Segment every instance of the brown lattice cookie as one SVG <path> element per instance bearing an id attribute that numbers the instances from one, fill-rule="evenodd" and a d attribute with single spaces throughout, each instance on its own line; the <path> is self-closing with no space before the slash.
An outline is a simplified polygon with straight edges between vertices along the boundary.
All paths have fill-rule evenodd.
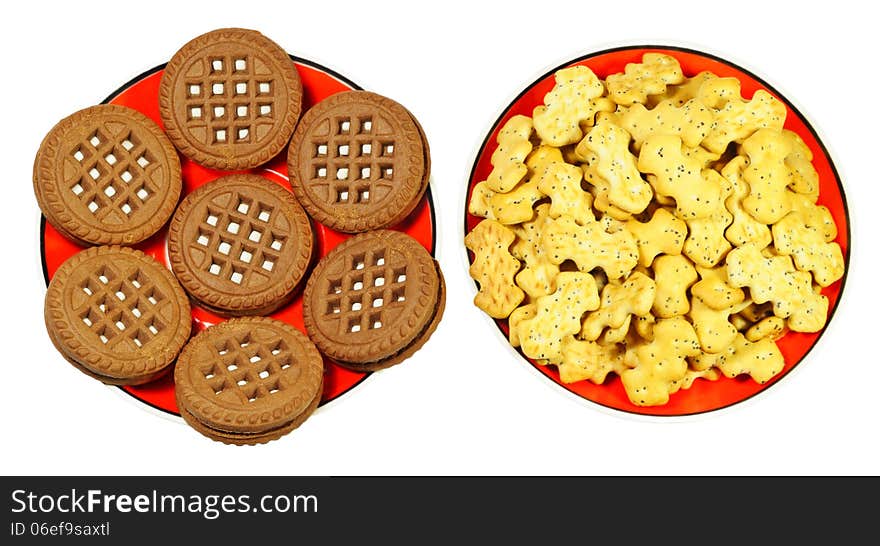
<path id="1" fill-rule="evenodd" d="M 214 30 L 195 38 L 178 50 L 164 70 L 159 91 L 160 113 L 167 132 L 176 147 L 185 155 L 198 163 L 215 169 L 232 170 L 251 168 L 269 161 L 287 145 L 301 112 L 302 84 L 294 63 L 280 46 L 254 30 L 230 28 Z"/>
<path id="2" fill-rule="evenodd" d="M 157 232 L 173 213 L 181 192 L 181 168 L 177 152 L 157 124 L 136 110 L 118 105 L 98 105 L 81 110 L 62 120 L 51 129 L 44 139 L 35 158 L 33 177 L 34 189 L 38 203 L 48 222 L 67 238 L 86 245 L 116 244 L 131 245 L 142 241 Z"/>
<path id="3" fill-rule="evenodd" d="M 190 305 L 185 293 L 170 271 L 154 259 L 134 249 L 116 246 L 98 246 L 81 251 L 62 264 L 50 282 L 45 299 L 45 322 L 51 340 L 64 357 L 82 371 L 108 384 L 141 384 L 152 380 L 166 372 L 189 337 L 191 329 Z"/>
<path id="4" fill-rule="evenodd" d="M 321 352 L 344 366 L 360 371 L 373 371 L 401 362 L 413 354 L 437 328 L 445 306 L 445 286 L 439 265 L 419 243 L 404 233 L 388 230 L 376 230 L 354 236 L 337 246 L 319 261 L 307 283 L 303 298 L 304 323 L 309 334 Z"/>
<path id="5" fill-rule="evenodd" d="M 314 238 L 310 220 L 291 192 L 274 182 L 253 174 L 236 174 L 222 177 L 197 188 L 182 201 L 171 220 L 168 237 L 168 253 L 172 270 L 188 293 L 203 306 L 224 315 L 245 315 L 268 314 L 285 304 L 293 297 L 311 262 Z"/>
<path id="6" fill-rule="evenodd" d="M 286 323 L 266 317 L 234 318 L 210 327 L 192 338 L 181 353 L 175 368 L 175 392 L 178 406 L 185 421 L 202 434 L 224 443 L 241 444 L 263 443 L 277 438 L 296 428 L 314 411 L 321 399 L 323 379 L 323 360 L 315 346 L 305 335 Z"/>
<path id="7" fill-rule="evenodd" d="M 314 219 L 335 230 L 353 233 L 391 226 L 403 220 L 416 206 L 427 188 L 429 175 L 429 150 L 421 128 L 409 111 L 395 101 L 367 91 L 347 91 L 332 96 L 318 103 L 306 112 L 297 127 L 288 150 L 288 168 L 295 194 Z"/>

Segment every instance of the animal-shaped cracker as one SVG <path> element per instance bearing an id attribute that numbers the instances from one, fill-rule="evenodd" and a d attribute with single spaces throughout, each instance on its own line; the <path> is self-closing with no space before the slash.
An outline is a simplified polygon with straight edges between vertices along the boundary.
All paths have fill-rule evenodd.
<path id="1" fill-rule="evenodd" d="M 536 202 L 545 196 L 538 187 L 541 176 L 546 168 L 552 164 L 563 161 L 560 149 L 544 146 L 537 146 L 526 159 L 527 177 L 510 191 L 506 193 L 493 192 L 489 198 L 489 202 L 493 217 L 500 223 L 510 225 L 527 221 L 533 218 L 534 212 L 533 207 Z"/>
<path id="2" fill-rule="evenodd" d="M 599 178 L 594 184 L 604 186 L 609 203 L 626 212 L 635 213 L 643 211 L 651 200 L 653 192 L 650 186 L 642 177 L 638 170 L 636 158 L 629 150 L 630 136 L 627 131 L 609 121 L 599 121 L 585 136 L 578 146 L 592 153 L 596 163 L 591 164 Z"/>
<path id="3" fill-rule="evenodd" d="M 625 228 L 634 235 L 639 252 L 639 264 L 644 267 L 649 267 L 658 254 L 676 255 L 680 254 L 687 234 L 687 227 L 684 221 L 676 217 L 665 208 L 657 208 L 648 222 L 644 223 L 634 220 L 626 221 Z"/>
<path id="4" fill-rule="evenodd" d="M 559 264 L 568 259 L 573 260 L 581 271 L 590 271 L 597 267 L 601 267 L 609 279 L 619 279 L 631 271 L 638 261 L 638 248 L 631 233 L 623 228 L 610 234 L 604 223 L 598 220 L 584 225 L 579 225 L 569 216 L 561 216 L 547 224 L 542 240 L 551 262 Z"/>
<path id="5" fill-rule="evenodd" d="M 702 350 L 708 353 L 719 353 L 732 343 L 738 332 L 729 319 L 730 315 L 740 310 L 742 303 L 732 305 L 720 310 L 707 305 L 700 297 L 692 297 L 688 315 L 698 337 Z"/>
<path id="6" fill-rule="evenodd" d="M 698 278 L 696 271 L 690 260 L 683 256 L 673 256 L 661 255 L 655 259 L 653 265 L 656 288 L 655 300 L 652 308 L 655 315 L 660 318 L 669 318 L 686 314 L 690 308 L 687 290 Z"/>
<path id="7" fill-rule="evenodd" d="M 550 261 L 546 251 L 541 242 L 541 236 L 550 218 L 549 212 L 550 208 L 549 204 L 544 203 L 536 207 L 534 219 L 510 227 L 516 236 L 516 240 L 510 247 L 511 254 L 526 265 L 515 277 L 515 282 L 526 293 L 530 302 L 543 295 L 549 294 L 555 290 L 555 279 L 560 267 Z"/>
<path id="8" fill-rule="evenodd" d="M 597 340 L 602 333 L 603 329 L 607 327 L 612 329 L 619 328 L 633 315 L 639 316 L 646 315 L 650 312 L 654 301 L 656 289 L 654 281 L 643 273 L 633 272 L 624 282 L 611 281 L 602 289 L 600 307 L 586 315 L 580 333 L 581 338 L 587 340 Z M 612 341 L 620 341 L 619 336 L 612 336 Z"/>
<path id="9" fill-rule="evenodd" d="M 534 128 L 544 144 L 558 147 L 578 142 L 583 136 L 582 126 L 593 120 L 597 112 L 601 110 L 613 111 L 613 104 L 603 98 L 604 86 L 597 76 L 587 67 L 580 65 L 558 70 L 555 75 L 555 86 L 544 98 L 544 105 L 533 109 Z"/>
<path id="10" fill-rule="evenodd" d="M 741 152 L 749 158 L 749 164 L 743 172 L 743 177 L 750 187 L 749 193 L 742 201 L 743 208 L 755 219 L 766 224 L 776 223 L 791 210 L 790 192 L 787 188 L 789 181 L 789 169 L 784 161 L 790 152 L 790 144 L 778 130 L 760 129 L 742 143 Z"/>
<path id="11" fill-rule="evenodd" d="M 510 118 L 500 130 L 497 137 L 497 148 L 493 153 L 490 161 L 494 168 L 486 180 L 488 188 L 496 192 L 505 193 L 509 191 L 526 176 L 528 170 L 524 161 L 533 148 L 530 139 L 533 128 L 532 118 L 521 115 L 517 115 Z"/>
<path id="12" fill-rule="evenodd" d="M 675 58 L 670 56 L 656 53 L 647 53 L 643 55 L 641 63 L 628 63 L 625 67 L 624 72 L 610 75 L 606 79 L 609 96 L 615 103 L 624 106 L 628 106 L 634 103 L 645 103 L 648 95 L 656 95 L 665 92 L 667 85 L 683 83 L 685 79 L 679 64 Z"/>
<path id="13" fill-rule="evenodd" d="M 654 327 L 654 340 L 627 349 L 623 362 L 631 368 L 623 370 L 620 375 L 626 392 L 631 402 L 641 406 L 667 404 L 670 395 L 680 389 L 688 370 L 686 358 L 700 354 L 700 345 L 693 327 L 682 316 L 658 320 Z"/>
<path id="14" fill-rule="evenodd" d="M 508 339 L 512 347 L 520 347 L 519 334 L 519 326 L 522 321 L 533 318 L 537 312 L 537 305 L 532 303 L 519 306 L 511 312 L 508 318 Z"/>
<path id="15" fill-rule="evenodd" d="M 555 219 L 563 215 L 571 216 L 578 223 L 582 225 L 595 221 L 592 209 L 593 196 L 581 188 L 583 173 L 582 169 L 568 163 L 556 162 L 550 164 L 544 171 L 538 183 L 538 189 L 552 200 L 549 209 L 549 215 Z"/>
<path id="16" fill-rule="evenodd" d="M 840 246 L 832 240 L 837 236 L 836 226 L 828 209 L 823 206 L 815 205 L 808 196 L 797 194 L 791 197 L 793 206 L 792 211 L 771 227 L 775 249 L 779 254 L 791 256 L 798 270 L 811 272 L 816 283 L 824 288 L 842 277 L 844 270 L 844 260 Z"/>
<path id="17" fill-rule="evenodd" d="M 667 86 L 665 93 L 654 95 L 649 95 L 646 103 L 649 108 L 665 101 L 670 101 L 676 106 L 683 106 L 684 104 L 697 96 L 699 89 L 705 81 L 719 77 L 710 71 L 703 71 L 679 84 Z"/>
<path id="18" fill-rule="evenodd" d="M 686 147 L 696 148 L 707 135 L 712 125 L 713 114 L 702 102 L 693 99 L 680 106 L 671 100 L 663 101 L 650 110 L 643 105 L 638 103 L 634 104 L 626 110 L 617 115 L 617 121 L 632 137 L 634 150 L 639 151 L 644 141 L 652 135 L 661 134 L 679 136 Z"/>
<path id="19" fill-rule="evenodd" d="M 776 344 L 772 340 L 765 338 L 752 343 L 741 334 L 738 334 L 722 356 L 718 359 L 717 368 L 726 376 L 731 378 L 744 374 L 750 375 L 754 381 L 763 384 L 783 370 L 784 366 L 784 359 Z"/>
<path id="20" fill-rule="evenodd" d="M 745 334 L 746 339 L 752 342 L 756 342 L 762 339 L 776 340 L 784 334 L 785 324 L 784 319 L 775 316 L 771 316 L 765 318 L 748 328 Z"/>
<path id="21" fill-rule="evenodd" d="M 719 206 L 722 189 L 721 184 L 716 177 L 717 173 L 709 169 L 702 169 L 700 163 L 683 155 L 681 139 L 673 135 L 654 135 L 647 139 L 643 145 L 639 154 L 638 167 L 641 172 L 656 175 L 649 179 L 657 194 L 674 198 L 676 203 L 676 215 L 683 219 L 705 218 L 711 215 Z"/>
<path id="22" fill-rule="evenodd" d="M 688 231 L 688 235 L 684 243 L 682 252 L 692 260 L 696 265 L 704 267 L 711 267 L 719 263 L 731 248 L 731 244 L 725 237 L 725 231 L 732 221 L 733 216 L 724 205 L 724 201 L 732 192 L 732 184 L 714 170 L 705 170 L 704 175 L 715 180 L 721 188 L 720 200 L 715 210 L 708 216 L 701 218 L 691 218 L 686 220 Z"/>
<path id="23" fill-rule="evenodd" d="M 812 277 L 809 273 L 797 270 L 789 256 L 779 256 L 765 257 L 756 245 L 751 244 L 731 250 L 726 260 L 730 284 L 739 287 L 748 287 L 752 299 L 757 303 L 772 302 L 774 314 L 779 317 L 786 318 L 789 329 L 800 332 L 817 332 L 824 326 L 827 317 L 828 305 L 828 298 L 815 292 L 812 286 Z"/>
<path id="24" fill-rule="evenodd" d="M 652 341 L 654 337 L 653 334 L 653 328 L 657 319 L 653 314 L 645 314 L 647 315 L 637 317 L 633 322 L 634 331 L 642 340 Z"/>
<path id="25" fill-rule="evenodd" d="M 485 219 L 465 236 L 465 246 L 474 253 L 474 258 L 469 270 L 469 275 L 479 283 L 479 290 L 474 299 L 474 304 L 494 318 L 506 318 L 520 303 L 524 297 L 524 292 L 514 284 L 514 276 L 519 270 L 521 263 L 509 253 L 509 248 L 515 238 L 514 232 L 496 221 Z"/>
<path id="26" fill-rule="evenodd" d="M 490 189 L 485 181 L 481 181 L 474 185 L 470 198 L 468 206 L 468 212 L 475 216 L 490 219 L 495 219 L 494 213 L 492 209 L 491 200 L 492 196 L 496 193 Z"/>
<path id="27" fill-rule="evenodd" d="M 741 156 L 736 156 L 723 167 L 721 171 L 722 176 L 731 184 L 732 192 L 724 201 L 725 206 L 733 216 L 731 224 L 725 231 L 725 238 L 735 246 L 741 246 L 751 243 L 763 248 L 770 244 L 772 240 L 770 228 L 752 217 L 742 206 L 742 201 L 749 193 L 749 185 L 742 176 L 749 163 L 748 158 Z"/>
<path id="28" fill-rule="evenodd" d="M 751 100 L 742 99 L 740 81 L 735 78 L 716 78 L 705 81 L 698 91 L 697 99 L 713 111 L 714 119 L 712 128 L 701 144 L 709 150 L 718 153 L 723 153 L 731 142 L 741 142 L 761 128 L 768 128 L 778 131 L 782 129 L 786 115 L 785 105 L 761 88 L 755 92 Z"/>
<path id="29" fill-rule="evenodd" d="M 785 159 L 785 163 L 789 170 L 789 177 L 788 188 L 797 193 L 808 196 L 814 204 L 819 196 L 819 176 L 812 162 L 814 155 L 798 134 L 787 129 L 782 129 L 782 136 L 788 143 L 790 151 Z"/>
<path id="30" fill-rule="evenodd" d="M 727 270 L 725 264 L 717 267 L 709 268 L 697 266 L 696 270 L 700 278 L 691 288 L 692 296 L 700 298 L 704 303 L 713 309 L 721 310 L 736 306 L 745 301 L 745 294 L 742 289 L 731 285 L 728 281 Z"/>
<path id="31" fill-rule="evenodd" d="M 620 373 L 626 368 L 623 362 L 624 354 L 623 346 L 619 344 L 602 345 L 596 342 L 579 340 L 572 336 L 568 336 L 563 339 L 561 357 L 558 362 L 554 362 L 557 366 L 561 381 L 566 384 L 584 380 L 588 380 L 596 384 L 602 384 L 610 372 Z"/>
<path id="32" fill-rule="evenodd" d="M 517 334 L 521 349 L 526 356 L 537 359 L 546 359 L 550 361 L 560 361 L 563 338 L 573 335 L 580 330 L 582 317 L 585 312 L 599 308 L 599 297 L 594 278 L 588 273 L 576 272 L 561 272 L 556 279 L 557 290 L 551 294 L 538 298 L 536 302 L 536 311 L 533 317 L 519 321 Z"/>

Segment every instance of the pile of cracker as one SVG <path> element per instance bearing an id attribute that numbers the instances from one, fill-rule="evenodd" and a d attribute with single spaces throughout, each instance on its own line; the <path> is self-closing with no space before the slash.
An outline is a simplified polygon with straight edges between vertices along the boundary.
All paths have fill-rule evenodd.
<path id="1" fill-rule="evenodd" d="M 464 238 L 471 257 L 470 274 L 479 286 L 473 303 L 495 319 L 507 319 L 510 343 L 536 364 L 557 366 L 561 381 L 604 383 L 610 374 L 619 375 L 631 403 L 642 406 L 664 405 L 673 393 L 691 386 L 698 377 L 710 380 L 747 374 L 762 384 L 783 370 L 785 363 L 775 341 L 788 332 L 818 332 L 826 324 L 829 302 L 820 291 L 842 277 L 845 267 L 834 221 L 827 207 L 818 205 L 819 179 L 808 147 L 796 133 L 784 128 L 787 107 L 764 89 L 745 100 L 739 79 L 703 72 L 687 78 L 674 56 L 647 52 L 640 61 L 602 80 L 586 66 L 576 65 L 555 72 L 555 85 L 531 116 L 512 115 L 498 132 L 490 176 L 473 186 L 467 212 L 482 219 Z"/>

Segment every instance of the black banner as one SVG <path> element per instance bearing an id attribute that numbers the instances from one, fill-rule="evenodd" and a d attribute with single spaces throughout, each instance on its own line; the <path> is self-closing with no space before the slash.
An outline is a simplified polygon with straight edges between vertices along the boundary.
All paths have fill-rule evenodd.
<path id="1" fill-rule="evenodd" d="M 877 480 L 864 478 L 624 477 L 41 477 L 3 477 L 4 515 L 2 544 L 136 543 L 161 542 L 176 544 L 185 539 L 214 540 L 221 544 L 244 539 L 257 546 L 270 537 L 290 537 L 285 543 L 319 539 L 331 544 L 350 539 L 401 540 L 416 544 L 452 541 L 470 544 L 478 535 L 496 539 L 533 537 L 548 545 L 567 536 L 585 541 L 592 536 L 614 537 L 624 543 L 711 531 L 727 538 L 760 536 L 811 537 L 820 527 L 834 528 L 835 543 L 851 544 L 872 521 L 877 507 Z"/>

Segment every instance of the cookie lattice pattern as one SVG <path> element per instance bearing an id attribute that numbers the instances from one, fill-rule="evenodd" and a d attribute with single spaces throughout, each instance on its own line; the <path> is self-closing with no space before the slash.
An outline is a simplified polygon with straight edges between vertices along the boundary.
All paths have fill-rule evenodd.
<path id="1" fill-rule="evenodd" d="M 309 167 L 310 176 L 309 183 L 314 187 L 323 189 L 327 204 L 364 204 L 379 201 L 392 188 L 395 166 L 395 142 L 393 138 L 374 135 L 373 119 L 368 116 L 358 117 L 336 116 L 329 119 L 330 137 L 313 137 L 310 143 L 313 151 Z"/>
<path id="2" fill-rule="evenodd" d="M 273 205 L 239 194 L 229 200 L 229 206 L 224 208 L 209 204 L 194 239 L 190 243 L 190 247 L 208 255 L 201 265 L 209 274 L 238 286 L 255 287 L 265 283 L 276 269 L 280 254 L 290 234 L 274 225 L 274 214 L 280 214 Z"/>
<path id="3" fill-rule="evenodd" d="M 165 316 L 165 308 L 173 303 L 152 283 L 149 275 L 138 268 L 131 272 L 125 273 L 112 263 L 106 263 L 95 269 L 79 287 L 87 298 L 75 311 L 83 322 L 98 338 L 108 350 L 116 352 L 128 352 L 137 351 L 146 346 L 160 334 L 167 326 L 160 317 Z"/>
<path id="4" fill-rule="evenodd" d="M 239 400 L 243 404 L 251 403 L 285 390 L 285 382 L 280 381 L 281 374 L 291 366 L 294 360 L 288 344 L 279 336 L 271 335 L 258 339 L 248 332 L 230 334 L 224 338 L 212 340 L 214 350 L 210 357 L 196 365 L 207 383 L 217 396 L 225 394 Z"/>
<path id="5" fill-rule="evenodd" d="M 241 54 L 198 59 L 194 62 L 206 64 L 203 71 L 206 76 L 200 78 L 186 77 L 185 86 L 186 126 L 190 133 L 197 136 L 207 145 L 216 146 L 255 143 L 268 133 L 275 120 L 275 78 L 270 74 L 255 74 L 252 55 Z"/>
<path id="6" fill-rule="evenodd" d="M 325 320 L 338 322 L 339 332 L 357 333 L 363 331 L 379 329 L 391 323 L 400 312 L 406 301 L 405 292 L 407 265 L 403 259 L 390 264 L 386 257 L 392 253 L 381 248 L 370 251 L 346 255 L 347 267 L 343 275 L 329 278 L 327 286 L 327 307 L 324 313 Z"/>
<path id="7" fill-rule="evenodd" d="M 104 127 L 97 127 L 87 138 L 72 149 L 70 154 L 78 168 L 69 180 L 74 181 L 69 190 L 99 222 L 110 222 L 126 219 L 136 213 L 158 191 L 147 175 L 148 167 L 156 161 L 156 157 L 133 131 L 124 130 L 115 134 Z"/>

